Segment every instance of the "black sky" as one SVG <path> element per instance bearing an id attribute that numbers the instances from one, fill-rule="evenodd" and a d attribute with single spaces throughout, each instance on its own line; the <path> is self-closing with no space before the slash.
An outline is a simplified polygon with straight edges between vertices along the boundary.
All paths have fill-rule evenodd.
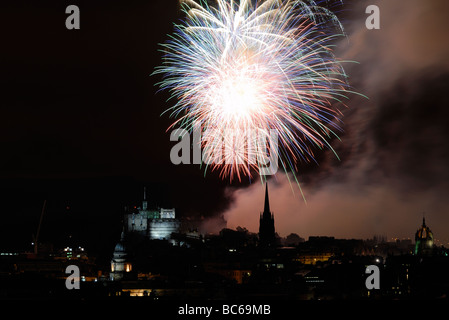
<path id="1" fill-rule="evenodd" d="M 171 122 L 169 116 L 160 116 L 167 106 L 167 93 L 156 93 L 155 83 L 161 78 L 149 76 L 162 59 L 157 47 L 173 29 L 173 23 L 181 17 L 177 0 L 161 1 L 49 1 L 37 2 L 33 1 L 2 3 L 1 14 L 2 45 L 0 83 L 2 89 L 0 115 L 0 141 L 2 153 L 0 160 L 0 183 L 3 220 L 1 227 L 3 246 L 31 239 L 30 230 L 35 232 L 43 200 L 47 198 L 49 217 L 67 214 L 66 205 L 73 207 L 71 215 L 81 219 L 85 225 L 98 226 L 106 220 L 118 221 L 124 205 L 141 202 L 143 185 L 147 187 L 150 206 L 176 207 L 178 215 L 208 216 L 223 209 L 227 202 L 223 195 L 224 183 L 213 173 L 204 178 L 203 170 L 196 166 L 173 166 L 169 158 L 171 145 L 167 129 Z M 80 7 L 81 30 L 69 30 L 65 27 L 66 7 L 74 3 Z M 63 222 L 48 218 L 46 223 L 54 222 L 54 233 Z M 106 229 L 112 224 L 107 221 L 101 229 Z M 42 237 L 46 234 L 44 226 Z"/>

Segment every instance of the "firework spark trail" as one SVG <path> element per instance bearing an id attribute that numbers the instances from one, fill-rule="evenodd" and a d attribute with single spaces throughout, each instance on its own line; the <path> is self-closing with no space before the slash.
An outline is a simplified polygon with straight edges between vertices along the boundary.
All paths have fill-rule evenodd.
<path id="1" fill-rule="evenodd" d="M 175 25 L 175 32 L 162 47 L 165 55 L 162 65 L 156 68 L 154 74 L 163 74 L 164 78 L 159 84 L 160 88 L 169 90 L 172 98 L 177 100 L 175 105 L 167 110 L 177 119 L 171 127 L 177 126 L 191 131 L 199 127 L 203 136 L 201 144 L 204 150 L 220 150 L 224 142 L 234 146 L 234 152 L 227 153 L 222 161 L 207 161 L 213 170 L 219 169 L 222 177 L 239 178 L 251 175 L 252 170 L 258 170 L 256 159 L 268 150 L 277 156 L 283 169 L 295 172 L 299 161 L 314 161 L 313 148 L 331 148 L 327 140 L 333 136 L 337 138 L 339 112 L 331 105 L 345 97 L 348 90 L 345 74 L 340 62 L 333 56 L 331 42 L 343 34 L 341 25 L 335 15 L 315 2 L 271 0 L 250 1 L 216 0 L 216 6 L 210 6 L 206 3 L 188 0 L 183 3 L 186 19 L 181 25 Z M 279 139 L 279 148 L 270 149 L 269 140 L 270 130 L 277 130 Z M 237 152 L 243 146 L 247 146 L 246 152 Z M 258 131 L 258 139 L 251 133 Z"/>

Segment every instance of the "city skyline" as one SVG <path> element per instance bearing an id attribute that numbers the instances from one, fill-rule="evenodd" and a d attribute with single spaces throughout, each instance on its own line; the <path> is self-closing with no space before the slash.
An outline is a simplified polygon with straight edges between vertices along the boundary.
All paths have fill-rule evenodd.
<path id="1" fill-rule="evenodd" d="M 140 202 L 122 212 L 123 218 L 117 226 L 121 227 L 120 235 L 109 235 L 109 248 L 101 255 L 93 254 L 80 245 L 87 239 L 71 238 L 64 248 L 54 247 L 45 242 L 39 244 L 34 252 L 1 252 L 0 278 L 5 282 L 2 292 L 2 298 L 38 297 L 44 299 L 67 298 L 86 299 L 144 299 L 147 303 L 158 300 L 177 304 L 185 298 L 218 300 L 251 298 L 262 301 L 267 299 L 308 300 L 380 300 L 399 299 L 404 300 L 420 298 L 446 299 L 449 281 L 446 274 L 449 253 L 447 248 L 435 246 L 433 233 L 423 217 L 422 223 L 415 233 L 415 244 L 410 240 L 389 242 L 381 235 L 366 240 L 350 239 L 339 239 L 332 236 L 310 236 L 307 240 L 292 234 L 285 238 L 275 238 L 276 215 L 272 210 L 268 184 L 264 186 L 263 212 L 259 213 L 259 233 L 252 233 L 242 226 L 234 230 L 224 228 L 217 234 L 201 234 L 190 227 L 196 223 L 176 218 L 175 208 L 167 209 L 149 206 L 145 192 Z M 377 270 L 377 284 L 374 288 L 368 285 L 365 279 L 371 278 L 366 270 Z M 103 238 L 108 236 L 102 231 Z"/>
<path id="2" fill-rule="evenodd" d="M 81 4 L 81 30 L 66 30 L 66 5 L 55 2 L 44 6 L 37 3 L 5 5 L 7 29 L 1 81 L 3 88 L 0 131 L 2 154 L 0 161 L 0 199 L 4 205 L 4 218 L 0 230 L 1 244 L 7 247 L 29 243 L 36 230 L 43 201 L 47 200 L 47 215 L 43 222 L 42 237 L 50 237 L 52 231 L 61 239 L 63 232 L 55 227 L 71 221 L 64 214 L 79 222 L 81 233 L 91 234 L 101 248 L 101 240 L 95 233 L 96 228 L 104 228 L 110 234 L 117 231 L 110 219 L 117 221 L 124 206 L 139 201 L 140 187 L 148 185 L 149 200 L 154 205 L 176 209 L 180 216 L 204 217 L 204 226 L 217 233 L 222 227 L 224 218 L 230 228 L 245 227 L 252 232 L 257 232 L 264 186 L 257 175 L 252 181 L 223 181 L 217 171 L 205 173 L 200 165 L 175 165 L 170 160 L 170 150 L 176 143 L 170 140 L 171 117 L 160 114 L 169 107 L 168 94 L 158 91 L 154 84 L 162 79 L 149 76 L 163 59 L 158 47 L 173 30 L 173 23 L 182 18 L 178 0 L 148 2 L 135 1 L 124 11 L 121 2 Z M 271 208 L 275 216 L 276 231 L 283 237 L 293 232 L 304 238 L 317 235 L 364 239 L 380 234 L 389 237 L 412 238 L 424 214 L 437 239 L 443 244 L 449 243 L 449 202 L 446 195 L 449 190 L 448 106 L 449 47 L 446 41 L 448 3 L 442 0 L 422 1 L 414 0 L 406 6 L 399 0 L 389 2 L 373 0 L 368 4 L 377 4 L 382 12 L 380 30 L 369 30 L 365 27 L 367 2 L 347 1 L 336 10 L 348 37 L 336 44 L 335 53 L 339 59 L 359 62 L 345 65 L 351 86 L 369 98 L 351 97 L 342 113 L 342 134 L 329 142 L 339 156 L 339 160 L 328 150 L 315 150 L 317 162 L 297 163 L 299 185 L 281 171 L 269 179 Z"/>
<path id="3" fill-rule="evenodd" d="M 310 236 L 334 236 L 338 238 L 370 239 L 374 236 L 382 236 L 390 241 L 394 239 L 413 239 L 417 227 L 425 216 L 429 225 L 436 230 L 436 242 L 440 245 L 449 246 L 446 225 L 433 225 L 432 221 L 435 214 L 422 211 L 411 212 L 398 218 L 393 215 L 384 219 L 383 224 L 378 224 L 370 228 L 366 228 L 367 223 L 357 215 L 364 216 L 363 211 L 353 213 L 353 208 L 364 208 L 365 204 L 360 204 L 355 198 L 353 204 L 342 206 L 338 214 L 328 214 L 324 206 L 317 206 L 313 200 L 308 203 L 303 203 L 302 197 L 291 192 L 292 186 L 286 179 L 276 182 L 270 181 L 270 204 L 275 216 L 276 231 L 280 236 L 285 237 L 291 233 L 295 233 L 306 239 Z M 231 208 L 223 214 L 227 223 L 227 227 L 234 229 L 239 226 L 247 228 L 250 232 L 258 232 L 258 222 L 250 211 L 254 202 L 263 200 L 263 185 L 256 185 L 237 193 L 237 200 Z M 359 220 L 346 227 L 337 222 L 341 219 Z M 333 202 L 335 207 L 341 205 L 337 199 Z M 368 203 L 367 207 L 371 209 L 371 213 L 376 214 Z M 263 208 L 258 208 L 261 213 Z M 373 206 L 375 211 L 377 206 Z M 293 203 L 297 206 L 291 205 Z"/>
<path id="4" fill-rule="evenodd" d="M 294 234 L 306 241 L 311 237 L 330 237 L 338 239 L 372 240 L 391 242 L 393 243 L 399 240 L 409 240 L 413 243 L 416 230 L 420 227 L 420 222 L 427 217 L 427 223 L 433 231 L 439 230 L 438 226 L 434 226 L 428 216 L 423 214 L 415 221 L 407 221 L 410 228 L 404 236 L 391 235 L 384 232 L 374 232 L 370 234 L 360 234 L 331 229 L 326 233 L 326 224 L 321 222 L 315 229 L 306 224 L 302 224 L 302 229 L 295 227 L 288 227 L 291 223 L 291 214 L 276 210 L 280 202 L 284 203 L 285 199 L 273 197 L 271 193 L 275 193 L 277 187 L 273 183 L 267 182 L 257 188 L 259 194 L 251 196 L 252 200 L 249 206 L 253 209 L 235 207 L 230 210 L 239 210 L 235 217 L 225 216 L 218 218 L 213 218 L 184 215 L 177 215 L 177 229 L 183 224 L 182 232 L 189 230 L 194 230 L 203 236 L 220 234 L 224 229 L 237 230 L 244 230 L 255 235 L 259 235 L 262 214 L 269 211 L 273 216 L 274 230 L 279 239 L 284 241 L 289 236 Z M 71 213 L 72 208 L 68 206 L 64 207 L 62 211 L 46 213 L 48 204 L 46 200 L 42 212 L 36 214 L 33 220 L 34 224 L 27 229 L 28 240 L 23 239 L 9 248 L 7 242 L 3 241 L 1 249 L 6 252 L 32 252 L 34 243 L 32 239 L 41 228 L 43 229 L 41 236 L 44 240 L 40 244 L 46 246 L 50 245 L 56 249 L 64 248 L 71 243 L 77 243 L 88 248 L 94 248 L 95 239 L 92 237 L 97 234 L 98 222 L 93 223 L 92 228 L 85 228 L 86 222 Z M 139 196 L 135 196 L 136 201 L 126 203 L 123 208 L 116 207 L 113 214 L 109 216 L 109 225 L 108 230 L 104 230 L 109 237 L 102 237 L 107 247 L 116 241 L 117 234 L 124 228 L 129 231 L 131 227 L 131 213 L 139 211 L 144 212 L 173 212 L 173 218 L 177 208 L 165 209 L 156 204 L 157 200 L 147 201 L 149 197 L 143 198 Z M 435 245 L 439 247 L 443 246 L 447 248 L 448 244 L 441 241 L 436 232 Z M 55 227 L 60 226 L 62 221 L 67 227 L 55 232 Z M 143 223 L 137 215 L 133 220 Z M 99 253 L 94 250 L 90 252 L 95 256 Z M 18 237 L 23 237 L 25 233 L 18 233 Z M 268 188 L 271 184 L 270 195 L 268 195 Z M 56 216 L 64 215 L 62 219 Z M 256 208 L 252 205 L 257 202 Z M 69 239 L 76 234 L 73 240 Z"/>

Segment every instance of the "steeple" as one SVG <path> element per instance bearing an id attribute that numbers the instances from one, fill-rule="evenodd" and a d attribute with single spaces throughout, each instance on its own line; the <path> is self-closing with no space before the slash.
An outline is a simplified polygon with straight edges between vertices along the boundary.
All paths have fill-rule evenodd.
<path id="1" fill-rule="evenodd" d="M 259 242 L 260 246 L 274 246 L 276 241 L 275 234 L 274 217 L 270 210 L 268 191 L 268 184 L 266 183 L 265 197 L 264 210 L 260 215 L 259 234 Z"/>
<path id="2" fill-rule="evenodd" d="M 270 217 L 271 215 L 271 213 L 269 203 L 268 188 L 268 184 L 266 181 L 266 190 L 265 195 L 264 210 L 263 212 L 264 216 L 268 214 Z"/>

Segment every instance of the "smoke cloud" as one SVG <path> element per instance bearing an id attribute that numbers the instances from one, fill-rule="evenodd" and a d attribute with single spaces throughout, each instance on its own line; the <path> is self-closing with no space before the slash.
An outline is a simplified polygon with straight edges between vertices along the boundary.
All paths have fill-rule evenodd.
<path id="1" fill-rule="evenodd" d="M 336 55 L 343 60 L 354 60 L 360 64 L 346 63 L 345 67 L 355 91 L 367 95 L 369 99 L 354 95 L 347 104 L 349 108 L 344 111 L 344 132 L 341 136 L 341 141 L 333 141 L 332 145 L 340 157 L 339 162 L 330 151 L 320 155 L 320 164 L 311 170 L 298 173 L 307 204 L 303 199 L 295 183 L 290 183 L 286 174 L 278 174 L 269 181 L 270 204 L 275 216 L 276 231 L 283 237 L 293 232 L 305 237 L 312 235 L 328 235 L 344 238 L 369 238 L 378 233 L 389 237 L 412 238 L 421 221 L 424 211 L 427 223 L 441 243 L 447 245 L 449 238 L 449 204 L 446 196 L 449 190 L 449 148 L 447 143 L 449 136 L 449 99 L 447 95 L 449 87 L 449 42 L 445 41 L 449 27 L 449 2 L 442 0 L 420 1 L 385 0 L 381 1 L 358 1 L 348 5 L 350 16 L 345 23 L 348 37 L 337 46 Z M 233 196 L 234 202 L 224 214 L 228 227 L 243 226 L 254 232 L 258 232 L 259 214 L 263 209 L 264 186 L 256 183 L 245 189 L 229 189 Z M 380 7 L 381 30 L 369 30 L 365 28 L 365 7 L 371 3 Z"/>

